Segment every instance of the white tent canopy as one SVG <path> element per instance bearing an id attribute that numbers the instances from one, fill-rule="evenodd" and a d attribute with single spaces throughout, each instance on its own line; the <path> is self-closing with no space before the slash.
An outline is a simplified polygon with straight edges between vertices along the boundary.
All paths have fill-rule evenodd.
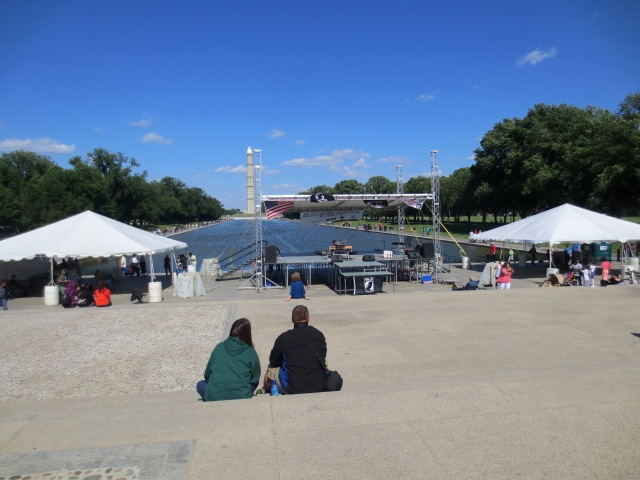
<path id="1" fill-rule="evenodd" d="M 40 256 L 55 258 L 72 257 L 77 258 L 142 254 L 153 254 L 187 247 L 186 243 L 181 242 L 153 234 L 95 213 L 89 210 L 82 213 L 26 233 L 0 241 L 0 260 L 4 261 L 30 259 Z"/>
<path id="2" fill-rule="evenodd" d="M 474 238 L 481 240 L 495 240 L 518 243 L 539 243 L 548 242 L 552 245 L 565 242 L 591 243 L 605 241 L 627 241 L 640 239 L 640 225 L 567 204 L 560 206 L 504 226 L 500 227 L 478 234 Z"/>

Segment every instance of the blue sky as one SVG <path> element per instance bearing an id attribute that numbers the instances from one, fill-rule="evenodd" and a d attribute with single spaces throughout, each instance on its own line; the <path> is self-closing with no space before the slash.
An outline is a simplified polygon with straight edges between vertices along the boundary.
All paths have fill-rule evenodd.
<path id="1" fill-rule="evenodd" d="M 263 194 L 294 193 L 308 187 L 354 177 L 364 183 L 369 176 L 382 175 L 395 180 L 395 164 L 403 164 L 404 179 L 428 172 L 429 150 L 437 149 L 443 175 L 472 164 L 472 154 L 483 134 L 504 118 L 521 117 L 536 103 L 590 105 L 615 110 L 627 94 L 640 90 L 640 1 L 409 1 L 301 0 L 181 2 L 170 1 L 0 1 L 0 151 L 22 148 L 48 155 L 65 167 L 69 158 L 102 147 L 137 159 L 152 179 L 172 175 L 213 195 L 229 207 L 244 208 L 244 156 L 248 146 L 263 149 Z"/>

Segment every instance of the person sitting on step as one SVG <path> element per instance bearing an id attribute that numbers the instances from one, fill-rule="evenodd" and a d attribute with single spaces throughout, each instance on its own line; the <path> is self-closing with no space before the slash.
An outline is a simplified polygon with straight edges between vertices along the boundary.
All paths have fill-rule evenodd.
<path id="1" fill-rule="evenodd" d="M 204 373 L 204 380 L 199 381 L 195 387 L 204 402 L 224 400 L 244 399 L 251 398 L 259 383 L 261 371 L 260 362 L 252 341 L 250 320 L 242 318 L 235 321 L 231 327 L 229 337 L 223 342 L 216 345 L 212 352 Z"/>
<path id="2" fill-rule="evenodd" d="M 292 299 L 311 299 L 306 293 L 303 282 L 301 281 L 301 277 L 298 272 L 294 272 L 292 276 L 292 281 L 290 287 L 290 294 L 286 301 L 290 301 Z"/>

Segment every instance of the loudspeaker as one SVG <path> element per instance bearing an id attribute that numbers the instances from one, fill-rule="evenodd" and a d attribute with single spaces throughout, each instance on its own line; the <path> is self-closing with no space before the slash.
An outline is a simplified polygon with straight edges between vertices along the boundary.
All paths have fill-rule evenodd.
<path id="1" fill-rule="evenodd" d="M 331 261 L 333 262 L 331 263 L 338 263 L 343 262 L 343 257 L 340 255 L 332 255 Z"/>
<path id="2" fill-rule="evenodd" d="M 419 250 L 420 256 L 423 258 L 434 258 L 435 256 L 435 252 L 433 243 L 424 243 L 420 245 Z"/>
<path id="3" fill-rule="evenodd" d="M 421 258 L 420 253 L 415 251 L 410 251 L 412 252 L 407 252 L 408 258 L 409 259 L 417 259 Z"/>
<path id="4" fill-rule="evenodd" d="M 264 263 L 267 264 L 276 264 L 277 262 L 277 247 L 275 246 L 268 246 L 266 247 L 265 248 L 265 254 Z"/>
<path id="5" fill-rule="evenodd" d="M 365 262 L 371 262 L 375 261 L 375 257 L 374 255 L 366 254 L 367 255 L 363 255 L 362 261 Z"/>

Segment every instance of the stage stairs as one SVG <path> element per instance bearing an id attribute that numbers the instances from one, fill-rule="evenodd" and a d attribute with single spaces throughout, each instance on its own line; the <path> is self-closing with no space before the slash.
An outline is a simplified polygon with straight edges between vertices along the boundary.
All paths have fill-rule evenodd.
<path id="1" fill-rule="evenodd" d="M 222 280 L 232 275 L 236 272 L 240 270 L 254 262 L 255 245 L 252 244 L 237 251 L 233 251 L 226 257 L 219 260 L 220 270 L 227 268 L 229 269 L 222 272 L 216 280 Z M 233 266 L 234 258 L 235 256 L 235 261 L 240 261 L 241 263 L 237 265 Z"/>

